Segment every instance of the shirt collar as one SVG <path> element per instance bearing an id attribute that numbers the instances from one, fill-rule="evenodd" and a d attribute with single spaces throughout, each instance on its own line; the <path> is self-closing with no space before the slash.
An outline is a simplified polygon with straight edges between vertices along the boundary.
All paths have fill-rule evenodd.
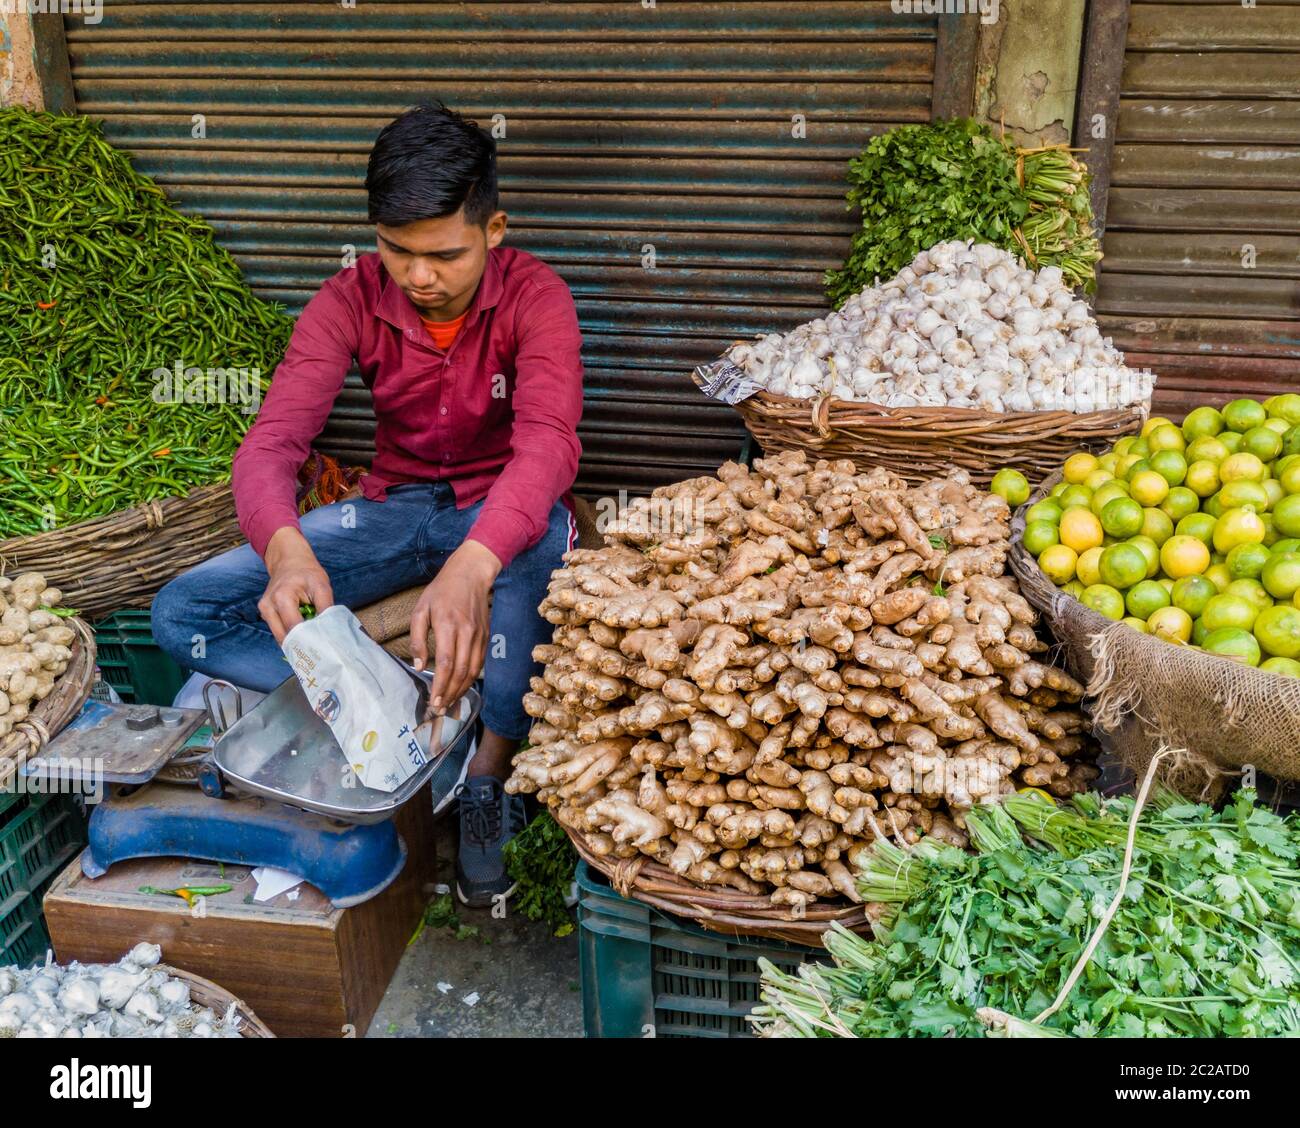
<path id="1" fill-rule="evenodd" d="M 381 291 L 375 312 L 377 316 L 399 329 L 424 332 L 419 312 L 383 267 L 382 262 L 378 265 L 381 273 Z M 491 248 L 488 253 L 483 274 L 474 298 L 467 310 L 467 323 L 473 323 L 481 311 L 492 308 L 500 301 L 503 291 L 502 271 L 498 259 L 498 248 Z"/>

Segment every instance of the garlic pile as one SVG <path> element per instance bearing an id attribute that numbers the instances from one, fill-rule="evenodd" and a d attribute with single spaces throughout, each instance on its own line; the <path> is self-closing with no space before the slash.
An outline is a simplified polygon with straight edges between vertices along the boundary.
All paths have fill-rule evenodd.
<path id="1" fill-rule="evenodd" d="M 0 1038 L 108 1038 L 163 1037 L 227 1038 L 242 1037 L 239 1027 L 241 1019 L 233 1002 L 223 1016 L 191 1002 L 188 984 L 155 967 L 161 958 L 160 946 L 141 942 L 115 965 L 56 965 L 49 956 L 44 967 L 25 969 L 0 967 Z"/>
<path id="2" fill-rule="evenodd" d="M 1060 268 L 1049 266 L 1034 273 L 1012 254 L 991 245 L 952 241 L 922 252 L 891 281 L 852 296 L 839 310 L 789 331 L 734 345 L 725 356 L 764 390 L 797 398 L 810 398 L 823 394 L 890 407 L 964 407 L 996 412 L 1062 410 L 1083 413 L 1148 402 L 1155 382 L 1151 371 L 1128 369 L 1123 356 L 1101 332 L 1085 304 L 1066 286 Z"/>
<path id="3" fill-rule="evenodd" d="M 60 590 L 49 586 L 39 573 L 29 572 L 12 578 L 0 575 L 0 738 L 6 737 L 16 724 L 25 718 L 33 707 L 53 690 L 55 680 L 66 668 L 71 657 L 70 645 L 76 635 L 51 609 L 63 599 Z"/>

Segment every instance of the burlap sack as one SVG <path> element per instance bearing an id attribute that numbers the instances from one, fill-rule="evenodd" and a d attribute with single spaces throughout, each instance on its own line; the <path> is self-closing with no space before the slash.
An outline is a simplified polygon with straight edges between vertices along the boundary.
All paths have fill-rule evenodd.
<path id="1" fill-rule="evenodd" d="M 1240 780 L 1247 767 L 1287 782 L 1300 779 L 1300 679 L 1267 673 L 1193 648 L 1174 645 L 1103 617 L 1052 585 L 1022 546 L 1026 510 L 1060 481 L 1060 473 L 1047 480 L 1013 516 L 1010 564 L 1024 595 L 1040 612 L 1064 650 L 1068 669 L 1087 685 L 1089 706 L 1098 738 L 1140 776 L 1159 747 L 1170 747 L 1188 750 L 1160 774 L 1168 784 L 1188 797 L 1210 799 Z"/>

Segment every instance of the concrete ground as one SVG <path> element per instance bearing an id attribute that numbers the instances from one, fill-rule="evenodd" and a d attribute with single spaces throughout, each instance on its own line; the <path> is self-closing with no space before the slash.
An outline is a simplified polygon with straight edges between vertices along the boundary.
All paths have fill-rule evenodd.
<path id="1" fill-rule="evenodd" d="M 458 939 L 450 927 L 427 927 L 408 949 L 365 1036 L 369 1037 L 582 1037 L 583 1031 L 577 933 L 556 939 L 547 926 L 510 914 L 495 920 L 489 910 L 472 910 L 456 904 L 462 930 L 477 927 L 479 935 Z M 454 883 L 455 824 L 451 817 L 439 817 L 437 847 L 439 880 L 450 886 Z"/>

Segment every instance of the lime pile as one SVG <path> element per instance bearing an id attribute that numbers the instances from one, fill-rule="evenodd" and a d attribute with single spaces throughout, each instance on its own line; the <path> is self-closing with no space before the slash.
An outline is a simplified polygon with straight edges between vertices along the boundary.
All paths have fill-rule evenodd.
<path id="1" fill-rule="evenodd" d="M 1023 544 L 1055 584 L 1101 614 L 1162 638 L 1277 673 L 1300 677 L 1300 408 L 1300 394 L 1285 394 L 1265 400 L 1237 399 L 1218 409 L 1205 405 L 1190 412 L 1179 427 L 1164 417 L 1149 418 L 1138 437 L 1124 437 L 1102 456 L 1079 452 L 1064 461 L 1062 482 L 1027 511 Z M 1012 504 L 1025 500 L 1017 472 L 1002 472 L 992 487 Z"/>

